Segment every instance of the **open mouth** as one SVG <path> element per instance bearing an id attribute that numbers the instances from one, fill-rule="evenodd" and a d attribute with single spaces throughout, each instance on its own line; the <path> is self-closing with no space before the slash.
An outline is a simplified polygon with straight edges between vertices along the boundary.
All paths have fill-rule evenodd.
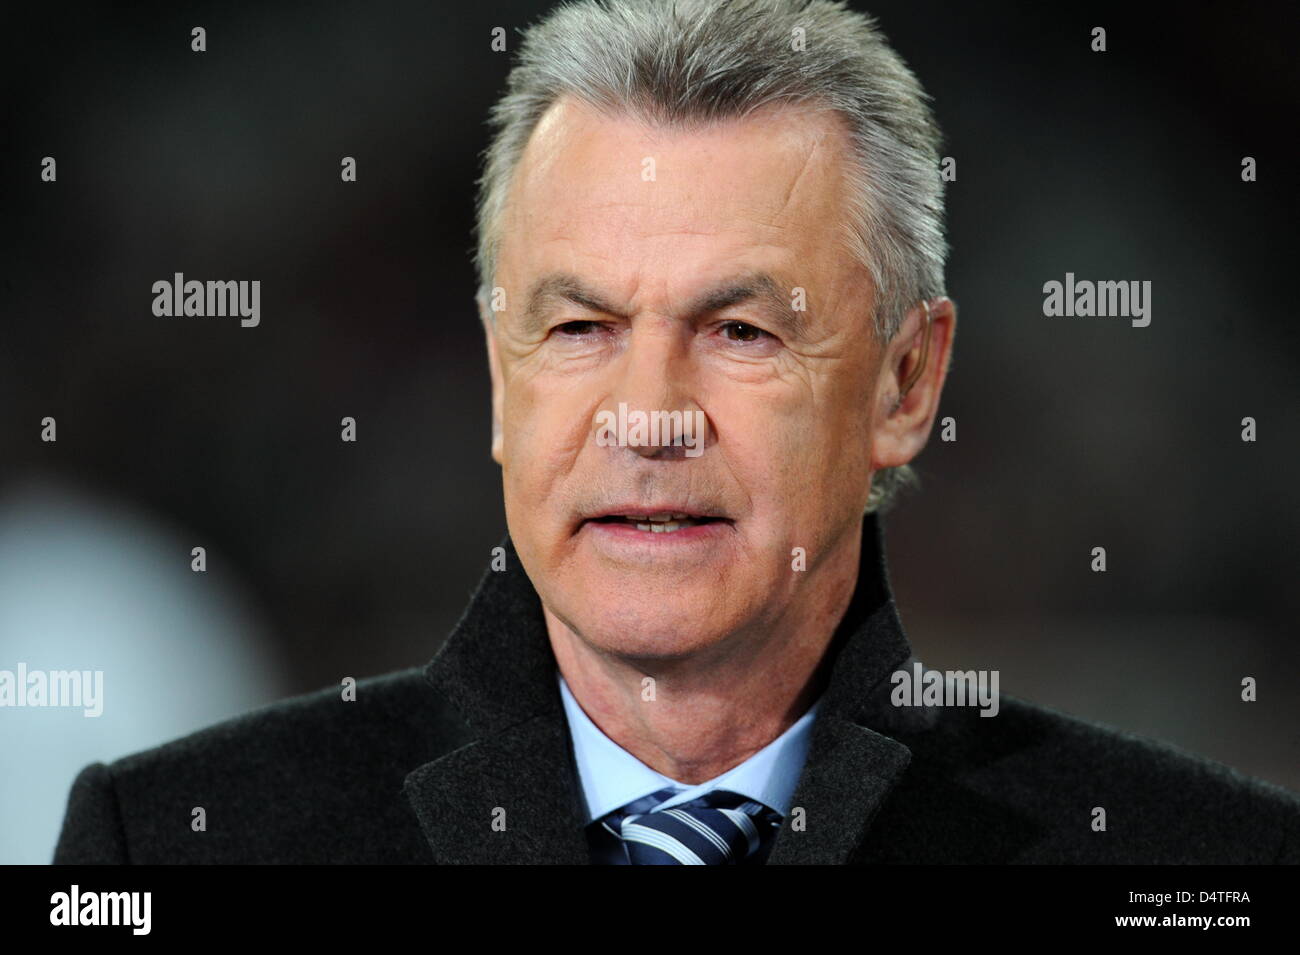
<path id="1" fill-rule="evenodd" d="M 683 513 L 608 515 L 589 519 L 592 523 L 609 524 L 621 524 L 634 527 L 641 531 L 655 533 L 672 533 L 685 529 L 713 523 L 725 522 L 727 519 L 700 515 L 691 515 Z"/>

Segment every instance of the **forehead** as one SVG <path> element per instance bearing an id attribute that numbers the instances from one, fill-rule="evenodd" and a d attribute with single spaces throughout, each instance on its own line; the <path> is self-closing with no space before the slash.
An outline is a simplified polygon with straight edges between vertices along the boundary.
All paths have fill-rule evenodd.
<path id="1" fill-rule="evenodd" d="M 794 284 L 811 285 L 820 274 L 850 266 L 842 239 L 848 138 L 844 124 L 832 113 L 769 106 L 748 117 L 691 128 L 656 126 L 629 115 L 610 116 L 576 100 L 564 99 L 552 106 L 533 133 L 512 183 L 501 225 L 500 267 L 519 280 L 556 269 L 590 278 L 631 295 L 656 288 L 684 295 L 722 273 L 759 270 L 784 277 Z"/>

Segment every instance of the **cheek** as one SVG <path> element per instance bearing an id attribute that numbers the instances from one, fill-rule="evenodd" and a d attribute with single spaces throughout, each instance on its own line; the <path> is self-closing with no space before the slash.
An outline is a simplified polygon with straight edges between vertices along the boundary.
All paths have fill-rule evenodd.
<path id="1" fill-rule="evenodd" d="M 581 395 L 574 389 L 559 391 L 538 388 L 530 382 L 516 379 L 506 390 L 503 406 L 503 465 L 508 485 L 535 491 L 552 486 L 559 476 L 570 470 L 589 438 L 591 416 Z"/>
<path id="2" fill-rule="evenodd" d="M 865 502 L 869 486 L 872 445 L 869 409 L 865 398 L 844 389 L 824 401 L 807 405 L 779 420 L 768 422 L 765 429 L 756 421 L 751 424 L 771 437 L 768 447 L 775 461 L 767 466 L 774 472 L 772 492 L 780 496 L 778 506 L 804 529 L 853 519 Z"/>
<path id="3" fill-rule="evenodd" d="M 828 391 L 819 410 L 819 426 L 828 433 L 834 456 L 840 459 L 863 460 L 869 458 L 872 429 L 872 414 L 874 395 L 874 380 L 869 367 L 845 368 Z"/>
<path id="4" fill-rule="evenodd" d="M 802 382 L 791 388 L 771 389 L 766 395 L 744 390 L 728 396 L 717 395 L 709 407 L 723 425 L 723 443 L 729 455 L 743 460 L 747 466 L 785 475 L 796 482 L 836 470 L 842 460 L 869 458 L 870 419 L 868 398 L 860 389 L 829 382 L 814 391 Z"/>

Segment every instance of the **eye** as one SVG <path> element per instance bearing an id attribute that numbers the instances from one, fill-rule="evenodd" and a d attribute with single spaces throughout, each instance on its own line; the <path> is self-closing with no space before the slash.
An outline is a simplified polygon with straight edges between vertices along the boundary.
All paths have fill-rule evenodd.
<path id="1" fill-rule="evenodd" d="M 577 320 L 559 324 L 553 331 L 565 337 L 585 337 L 600 329 L 600 322 Z"/>
<path id="2" fill-rule="evenodd" d="M 747 323 L 736 321 L 728 321 L 721 326 L 723 336 L 729 340 L 744 343 L 754 342 L 773 337 L 768 332 Z"/>

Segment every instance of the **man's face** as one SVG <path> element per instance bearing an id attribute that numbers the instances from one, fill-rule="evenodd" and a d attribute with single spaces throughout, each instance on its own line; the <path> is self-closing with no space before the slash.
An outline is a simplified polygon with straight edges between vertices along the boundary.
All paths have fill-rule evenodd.
<path id="1" fill-rule="evenodd" d="M 606 117 L 570 99 L 554 105 L 535 131 L 517 172 L 503 218 L 496 280 L 506 299 L 488 330 L 498 431 L 492 452 L 502 468 L 508 528 L 524 566 L 550 613 L 592 647 L 626 656 L 669 659 L 707 650 L 725 653 L 748 635 L 770 633 L 792 615 L 809 580 L 855 544 L 868 494 L 882 354 L 870 332 L 874 291 L 868 274 L 842 246 L 846 136 L 831 115 L 769 110 L 756 117 L 697 130 L 654 129 L 635 119 Z M 658 445 L 612 446 L 596 437 L 623 403 L 627 411 L 703 413 L 708 437 L 698 455 L 662 436 Z M 691 515 L 656 531 L 650 517 Z M 807 570 L 791 569 L 802 547 Z"/>

